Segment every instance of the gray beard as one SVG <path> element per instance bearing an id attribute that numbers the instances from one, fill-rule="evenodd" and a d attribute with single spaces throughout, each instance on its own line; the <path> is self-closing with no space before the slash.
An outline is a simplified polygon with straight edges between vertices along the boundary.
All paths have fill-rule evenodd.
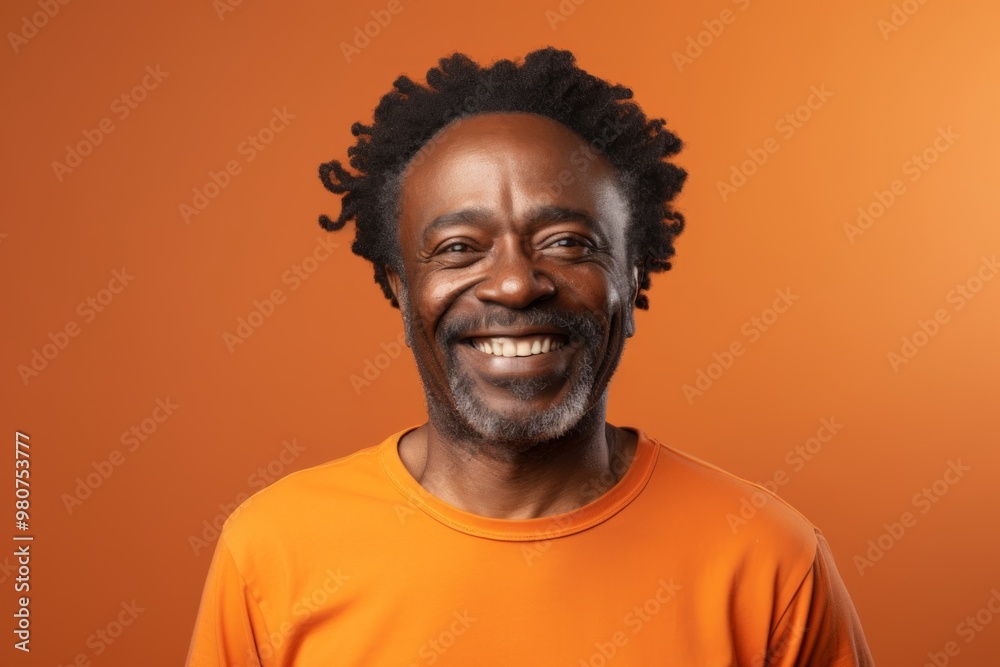
<path id="1" fill-rule="evenodd" d="M 482 401 L 474 391 L 472 378 L 452 364 L 449 371 L 449 384 L 457 411 L 466 428 L 478 435 L 478 439 L 502 446 L 507 449 L 561 438 L 580 422 L 589 408 L 589 400 L 595 380 L 594 353 L 591 348 L 583 348 L 584 355 L 577 366 L 577 375 L 563 401 L 544 410 L 528 414 L 513 415 L 496 411 Z M 528 401 L 548 387 L 549 382 L 544 379 L 533 378 L 509 380 L 498 385 L 507 390 L 519 399 Z"/>
<path id="2" fill-rule="evenodd" d="M 481 451 L 490 457 L 509 461 L 533 448 L 542 456 L 548 448 L 538 446 L 588 431 L 603 423 L 603 411 L 597 408 L 606 401 L 606 387 L 595 403 L 590 401 L 596 378 L 596 352 L 603 339 L 596 320 L 575 322 L 566 328 L 581 334 L 580 359 L 560 380 L 570 378 L 575 369 L 575 376 L 563 401 L 546 409 L 530 413 L 512 414 L 498 411 L 482 401 L 474 389 L 475 383 L 470 375 L 461 371 L 455 347 L 446 340 L 438 341 L 446 351 L 449 387 L 454 405 L 440 401 L 430 389 L 430 378 L 418 361 L 417 366 L 423 382 L 429 415 L 435 427 L 450 439 L 465 443 L 474 451 Z M 552 380 L 547 378 L 508 379 L 494 384 L 514 394 L 516 398 L 527 401 L 548 388 Z M 408 317 L 403 317 L 408 340 L 415 341 L 417 336 Z M 405 313 L 408 304 L 401 304 Z"/>

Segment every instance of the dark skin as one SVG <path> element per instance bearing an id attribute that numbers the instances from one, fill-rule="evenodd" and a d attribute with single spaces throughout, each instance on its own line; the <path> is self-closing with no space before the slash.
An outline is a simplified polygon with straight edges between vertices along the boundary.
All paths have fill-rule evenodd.
<path id="1" fill-rule="evenodd" d="M 406 468 L 429 493 L 467 512 L 494 518 L 523 519 L 567 513 L 593 500 L 595 479 L 619 480 L 636 450 L 636 434 L 606 423 L 607 384 L 617 365 L 626 339 L 634 333 L 633 311 L 637 289 L 637 268 L 628 261 L 625 238 L 629 210 L 613 167 L 603 157 L 588 151 L 586 141 L 555 120 L 529 114 L 495 113 L 465 118 L 449 127 L 426 158 L 407 169 L 402 184 L 399 225 L 402 275 L 392 267 L 386 267 L 392 289 L 413 329 L 409 343 L 421 369 L 426 394 L 445 405 L 455 405 L 449 386 L 448 356 L 435 337 L 441 324 L 463 317 L 479 317 L 487 308 L 517 311 L 534 307 L 569 313 L 591 313 L 599 319 L 602 340 L 595 358 L 595 380 L 588 396 L 588 426 L 557 437 L 499 452 L 473 436 L 458 435 L 431 420 L 400 439 L 399 454 Z M 525 418 L 565 401 L 582 354 L 569 332 L 550 327 L 534 328 L 515 324 L 464 332 L 451 357 L 472 380 L 471 390 L 497 413 Z M 482 352 L 475 344 L 501 336 L 512 344 L 547 337 L 563 345 L 547 353 L 524 356 L 500 356 Z M 513 395 L 501 380 L 537 377 L 545 387 L 528 398 Z"/>

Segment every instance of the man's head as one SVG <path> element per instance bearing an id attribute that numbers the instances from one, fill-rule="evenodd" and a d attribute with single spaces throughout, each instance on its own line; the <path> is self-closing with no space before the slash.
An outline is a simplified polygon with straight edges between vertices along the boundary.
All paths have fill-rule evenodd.
<path id="1" fill-rule="evenodd" d="M 626 339 L 634 332 L 633 307 L 646 308 L 650 273 L 669 269 L 673 239 L 683 228 L 683 217 L 668 206 L 687 176 L 683 169 L 662 160 L 679 151 L 682 143 L 657 120 L 647 120 L 626 89 L 594 78 L 576 67 L 570 53 L 548 49 L 529 54 L 521 66 L 502 60 L 485 70 L 458 53 L 427 74 L 428 89 L 401 76 L 376 109 L 374 125 L 351 128 L 360 141 L 348 151 L 358 175 L 350 175 L 336 160 L 319 167 L 326 188 L 344 196 L 341 215 L 336 222 L 321 216 L 324 229 L 338 229 L 353 217 L 358 225 L 353 251 L 374 263 L 376 280 L 393 303 L 402 309 L 409 344 L 413 348 L 435 426 L 461 439 L 476 441 L 504 456 L 594 425 L 589 422 L 602 419 L 607 384 L 618 363 Z"/>

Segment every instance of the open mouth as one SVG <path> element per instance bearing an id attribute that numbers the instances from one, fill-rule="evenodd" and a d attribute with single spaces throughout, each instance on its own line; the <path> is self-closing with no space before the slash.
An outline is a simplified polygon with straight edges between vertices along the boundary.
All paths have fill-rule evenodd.
<path id="1" fill-rule="evenodd" d="M 485 354 L 506 357 L 525 357 L 545 354 L 557 350 L 566 345 L 567 337 L 560 334 L 536 334 L 538 335 L 511 336 L 473 337 L 464 340 L 467 344 Z"/>

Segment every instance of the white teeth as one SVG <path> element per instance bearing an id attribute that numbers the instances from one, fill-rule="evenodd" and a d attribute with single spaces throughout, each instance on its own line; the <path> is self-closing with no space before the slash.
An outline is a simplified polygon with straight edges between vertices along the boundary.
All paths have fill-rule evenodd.
<path id="1" fill-rule="evenodd" d="M 496 337 L 486 340 L 473 341 L 473 346 L 481 352 L 495 356 L 512 357 L 524 357 L 547 353 L 563 347 L 564 343 L 549 336 L 534 336 L 521 338 Z"/>

